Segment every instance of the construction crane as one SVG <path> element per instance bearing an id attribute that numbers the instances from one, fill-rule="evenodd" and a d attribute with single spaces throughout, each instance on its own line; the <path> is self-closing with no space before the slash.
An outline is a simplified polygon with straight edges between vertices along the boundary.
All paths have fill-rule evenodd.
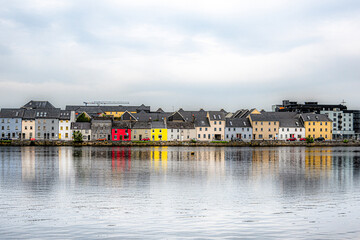
<path id="1" fill-rule="evenodd" d="M 110 105 L 123 104 L 129 104 L 129 102 L 127 101 L 91 101 L 89 102 L 84 102 L 85 106 L 87 106 L 89 104 L 95 104 L 99 106 L 101 105 L 105 105 L 110 104 L 108 105 L 112 104 Z"/>

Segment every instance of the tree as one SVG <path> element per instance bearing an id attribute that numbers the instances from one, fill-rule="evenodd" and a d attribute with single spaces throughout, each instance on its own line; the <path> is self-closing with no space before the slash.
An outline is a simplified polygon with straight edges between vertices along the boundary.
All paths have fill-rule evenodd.
<path id="1" fill-rule="evenodd" d="M 89 116 L 88 118 L 88 115 L 83 112 L 83 113 L 80 114 L 76 120 L 76 122 L 90 122 L 91 120 Z"/>
<path id="2" fill-rule="evenodd" d="M 83 136 L 81 132 L 79 131 L 74 131 L 73 134 L 73 138 L 74 142 L 82 142 L 83 140 Z"/>

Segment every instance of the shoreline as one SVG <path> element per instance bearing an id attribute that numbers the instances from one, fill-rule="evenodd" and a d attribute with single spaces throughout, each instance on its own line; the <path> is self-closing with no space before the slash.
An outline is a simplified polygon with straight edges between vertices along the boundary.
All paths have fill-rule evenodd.
<path id="1" fill-rule="evenodd" d="M 70 141 L 27 141 L 14 140 L 10 141 L 0 141 L 0 147 L 3 146 L 69 146 L 84 147 L 88 146 L 101 147 L 110 147 L 114 146 L 125 147 L 133 146 L 140 147 L 173 146 L 174 147 L 336 147 L 340 146 L 343 147 L 360 147 L 360 141 L 350 141 L 346 143 L 339 141 L 330 141 L 309 143 L 303 142 L 270 141 L 263 141 L 255 140 L 248 142 L 195 142 L 197 143 L 189 142 L 172 142 L 168 141 L 164 142 L 122 142 L 102 141 L 104 142 L 94 141 L 84 142 L 78 143 Z"/>

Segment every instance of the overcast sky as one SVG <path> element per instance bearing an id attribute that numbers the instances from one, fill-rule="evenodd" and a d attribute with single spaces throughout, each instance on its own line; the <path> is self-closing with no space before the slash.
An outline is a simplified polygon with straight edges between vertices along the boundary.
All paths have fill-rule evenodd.
<path id="1" fill-rule="evenodd" d="M 88 100 L 127 100 L 132 105 L 147 104 L 155 110 L 160 106 L 165 110 L 179 109 L 224 109 L 230 111 L 242 108 L 256 108 L 270 110 L 272 104 L 280 103 L 283 98 L 302 102 L 310 100 L 325 103 L 340 103 L 344 98 L 349 108 L 360 110 L 360 0 L 253 0 L 249 1 L 227 0 L 218 1 L 204 0 L 183 0 L 179 1 L 141 0 L 132 1 L 110 0 L 93 1 L 89 0 L 0 0 L 0 107 L 19 107 L 29 100 L 48 100 L 58 107 L 64 108 L 68 104 L 80 104 Z"/>

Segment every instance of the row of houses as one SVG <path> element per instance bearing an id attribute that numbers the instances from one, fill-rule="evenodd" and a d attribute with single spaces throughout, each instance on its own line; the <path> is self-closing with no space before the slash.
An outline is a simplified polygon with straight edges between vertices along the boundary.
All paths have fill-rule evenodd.
<path id="1" fill-rule="evenodd" d="M 245 141 L 256 140 L 285 140 L 291 138 L 304 138 L 310 136 L 314 138 L 322 137 L 328 140 L 332 140 L 333 128 L 332 120 L 325 114 L 288 112 L 273 112 L 259 111 L 255 109 L 246 109 L 231 113 L 224 110 L 216 111 L 206 111 L 202 109 L 198 111 L 187 111 L 180 109 L 174 112 L 166 112 L 161 109 L 151 113 L 149 106 L 66 106 L 65 111 L 55 107 L 47 101 L 31 101 L 20 108 L 15 109 L 3 108 L 0 112 L 0 134 L 2 139 L 41 140 L 60 140 L 69 141 L 73 140 L 73 133 L 77 131 L 81 132 L 84 141 L 102 140 L 117 141 L 138 141 L 142 140 L 161 141 L 189 141 L 193 139 L 200 141 L 228 141 L 240 139 Z"/>

